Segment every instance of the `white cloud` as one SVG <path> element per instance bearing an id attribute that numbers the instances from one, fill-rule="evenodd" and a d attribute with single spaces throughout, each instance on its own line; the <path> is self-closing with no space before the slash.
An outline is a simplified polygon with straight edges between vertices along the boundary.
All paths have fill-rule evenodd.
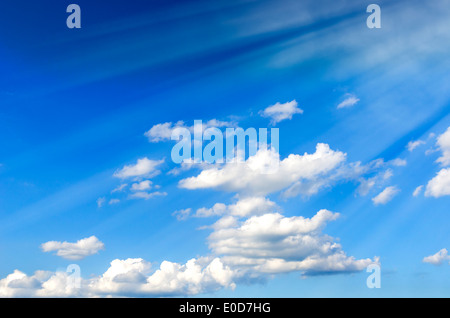
<path id="1" fill-rule="evenodd" d="M 127 184 L 122 184 L 120 185 L 111 191 L 111 193 L 120 192 L 122 192 L 124 189 L 125 188 L 129 185 Z"/>
<path id="2" fill-rule="evenodd" d="M 258 216 L 254 216 L 239 223 L 230 222 L 230 226 L 219 226 L 208 238 L 209 246 L 226 264 L 240 272 L 246 272 L 264 274 L 270 274 L 295 271 L 300 271 L 307 275 L 313 275 L 323 273 L 330 273 L 360 271 L 374 261 L 369 259 L 359 260 L 346 256 L 341 247 L 334 239 L 321 232 L 327 222 L 336 220 L 340 214 L 321 209 L 313 218 L 305 218 L 300 216 L 284 217 L 278 213 L 269 213 Z"/>
<path id="3" fill-rule="evenodd" d="M 175 211 L 171 214 L 174 216 L 180 221 L 182 220 L 186 220 L 190 216 L 192 209 L 190 208 L 186 208 L 188 209 L 183 209 Z"/>
<path id="4" fill-rule="evenodd" d="M 442 156 L 437 159 L 437 162 L 441 163 L 442 166 L 446 166 L 450 165 L 450 126 L 442 135 L 438 136 L 437 141 L 437 145 L 442 152 Z"/>
<path id="5" fill-rule="evenodd" d="M 298 103 L 294 100 L 289 102 L 281 104 L 282 103 L 277 103 L 274 105 L 268 107 L 258 113 L 263 117 L 270 118 L 273 125 L 287 119 L 292 119 L 293 115 L 298 114 L 302 114 L 303 110 L 298 107 Z"/>
<path id="6" fill-rule="evenodd" d="M 275 203 L 268 199 L 264 197 L 248 197 L 238 200 L 235 204 L 227 205 L 221 203 L 217 203 L 211 208 L 199 208 L 193 216 L 196 217 L 206 217 L 228 215 L 240 217 L 246 217 L 254 215 L 259 215 L 267 213 L 279 207 Z"/>
<path id="7" fill-rule="evenodd" d="M 174 130 L 178 128 L 183 128 L 187 129 L 193 133 L 194 131 L 194 125 L 190 126 L 186 126 L 183 121 L 179 121 L 176 123 L 168 122 L 161 124 L 154 125 L 153 127 L 144 134 L 150 142 L 158 142 L 171 140 L 171 137 Z M 202 123 L 202 129 L 204 130 L 208 128 L 215 127 L 219 128 L 222 127 L 236 127 L 236 122 L 222 121 L 215 119 L 211 119 L 206 122 Z"/>
<path id="8" fill-rule="evenodd" d="M 104 204 L 106 201 L 107 200 L 103 197 L 98 198 L 96 201 L 98 209 L 99 208 L 101 208 Z"/>
<path id="9" fill-rule="evenodd" d="M 407 165 L 407 161 L 403 159 L 399 158 L 397 158 L 388 162 L 394 166 L 398 167 L 402 167 Z"/>
<path id="10" fill-rule="evenodd" d="M 160 266 L 154 273 L 150 274 L 151 264 L 140 258 L 123 260 L 117 259 L 112 261 L 106 272 L 101 276 L 81 280 L 80 289 L 70 284 L 70 276 L 64 272 L 51 272 L 37 271 L 34 275 L 29 276 L 17 270 L 0 281 L 0 297 L 65 297 L 132 296 L 185 296 L 211 292 L 224 288 L 234 288 L 233 271 L 227 266 L 223 264 L 219 258 L 207 258 L 191 259 L 185 264 L 163 261 Z"/>
<path id="11" fill-rule="evenodd" d="M 373 203 L 376 205 L 382 205 L 387 203 L 393 199 L 400 191 L 397 187 L 393 186 L 392 186 L 385 188 L 383 191 L 373 198 L 372 199 Z"/>
<path id="12" fill-rule="evenodd" d="M 391 169 L 386 170 L 378 173 L 374 176 L 370 178 L 366 179 L 362 178 L 360 180 L 360 184 L 357 189 L 356 191 L 359 195 L 364 196 L 365 196 L 375 187 L 379 187 L 382 185 L 393 176 L 393 173 Z"/>
<path id="13" fill-rule="evenodd" d="M 123 179 L 132 177 L 136 178 L 137 177 L 150 177 L 155 175 L 161 172 L 156 168 L 164 162 L 164 160 L 151 160 L 145 157 L 144 158 L 138 159 L 136 164 L 132 165 L 126 165 L 121 169 L 114 173 L 114 177 Z"/>
<path id="14" fill-rule="evenodd" d="M 14 270 L 12 274 L 7 275 L 5 278 L 0 280 L 0 297 L 68 297 L 81 296 L 80 290 L 73 285 L 69 284 L 69 278 L 66 272 L 58 272 L 54 273 L 46 271 L 36 271 L 33 276 L 28 276 L 24 273 L 18 270 Z"/>
<path id="15" fill-rule="evenodd" d="M 446 261 L 450 260 L 450 255 L 449 257 L 448 252 L 446 248 L 440 250 L 440 251 L 433 255 L 425 257 L 423 260 L 424 263 L 428 263 L 434 265 L 440 265 L 445 261 Z"/>
<path id="16" fill-rule="evenodd" d="M 448 169 L 443 169 L 439 171 L 435 177 L 429 181 L 426 187 L 425 196 L 431 196 L 436 198 L 448 195 L 450 195 L 450 168 L 446 168 Z"/>
<path id="17" fill-rule="evenodd" d="M 352 107 L 357 104 L 360 100 L 356 96 L 351 94 L 347 94 L 347 98 L 343 101 L 337 106 L 337 109 L 347 108 Z"/>
<path id="18" fill-rule="evenodd" d="M 129 198 L 132 199 L 143 199 L 147 200 L 156 196 L 166 196 L 167 194 L 166 192 L 162 192 L 158 191 L 149 193 L 147 192 L 140 191 L 129 195 Z"/>
<path id="19" fill-rule="evenodd" d="M 413 193 L 413 196 L 416 197 L 422 193 L 423 187 L 423 185 L 421 185 L 417 187 L 416 188 Z"/>
<path id="20" fill-rule="evenodd" d="M 281 190 L 298 181 L 311 181 L 331 171 L 336 168 L 344 162 L 346 158 L 346 154 L 338 151 L 334 151 L 326 144 L 317 144 L 315 153 L 311 154 L 297 155 L 292 154 L 280 162 L 278 154 L 272 151 L 264 149 L 260 149 L 257 154 L 249 158 L 244 162 L 234 162 L 225 164 L 223 167 L 213 167 L 207 168 L 201 172 L 198 176 L 184 179 L 179 182 L 180 187 L 188 189 L 198 189 L 213 188 L 222 189 L 228 191 L 244 193 L 251 195 L 263 195 Z M 273 166 L 273 162 L 279 162 L 279 166 L 276 173 L 267 173 L 267 166 Z"/>
<path id="21" fill-rule="evenodd" d="M 79 240 L 75 243 L 52 241 L 46 242 L 41 245 L 41 249 L 45 252 L 49 252 L 56 251 L 56 255 L 66 259 L 73 260 L 79 260 L 91 255 L 95 254 L 104 249 L 104 244 L 100 241 L 94 236 L 93 236 Z"/>
<path id="22" fill-rule="evenodd" d="M 154 125 L 151 129 L 144 134 L 149 140 L 151 142 L 158 142 L 168 140 L 170 141 L 173 130 L 177 128 L 184 127 L 184 121 L 180 121 L 174 124 L 172 122 L 168 122 L 161 124 Z"/>
<path id="23" fill-rule="evenodd" d="M 425 144 L 425 142 L 421 140 L 416 140 L 418 141 L 410 141 L 407 145 L 408 152 L 409 151 L 411 152 L 418 147 L 423 144 Z"/>
<path id="24" fill-rule="evenodd" d="M 118 199 L 110 199 L 108 203 L 110 205 L 116 204 L 120 202 L 120 200 Z"/>
<path id="25" fill-rule="evenodd" d="M 131 189 L 133 191 L 143 191 L 151 189 L 152 182 L 149 180 L 143 180 L 145 181 L 140 181 L 142 182 L 132 184 Z"/>

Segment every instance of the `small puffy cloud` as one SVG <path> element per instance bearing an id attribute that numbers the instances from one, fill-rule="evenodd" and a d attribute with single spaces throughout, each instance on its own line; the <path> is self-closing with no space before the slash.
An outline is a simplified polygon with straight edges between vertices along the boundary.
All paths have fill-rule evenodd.
<path id="1" fill-rule="evenodd" d="M 446 168 L 439 171 L 435 177 L 429 181 L 426 187 L 425 196 L 438 198 L 439 197 L 450 195 L 450 168 Z"/>
<path id="2" fill-rule="evenodd" d="M 106 202 L 106 198 L 105 197 L 101 197 L 96 200 L 97 206 L 99 208 L 101 208 L 104 204 Z"/>
<path id="3" fill-rule="evenodd" d="M 179 221 L 184 220 L 185 220 L 190 216 L 192 209 L 190 208 L 186 208 L 188 209 L 184 209 L 178 210 L 172 213 L 172 216 L 175 216 Z"/>
<path id="4" fill-rule="evenodd" d="M 407 146 L 408 151 L 412 152 L 412 151 L 418 147 L 423 144 L 425 144 L 425 142 L 421 140 L 417 140 L 415 141 L 411 141 L 407 144 L 406 148 Z"/>
<path id="5" fill-rule="evenodd" d="M 247 217 L 255 215 L 261 215 L 277 209 L 278 207 L 276 203 L 264 197 L 247 197 L 239 200 L 235 204 L 226 205 L 222 203 L 216 203 L 213 207 L 209 208 L 200 208 L 192 215 L 193 217 L 204 218 L 208 217 L 228 215 L 238 217 Z M 174 212 L 174 214 L 179 220 L 183 220 L 190 216 L 192 209 L 187 209 Z"/>
<path id="6" fill-rule="evenodd" d="M 145 181 L 140 181 L 142 182 L 132 184 L 131 189 L 133 191 L 143 191 L 151 189 L 152 183 L 150 180 L 143 180 Z"/>
<path id="7" fill-rule="evenodd" d="M 442 166 L 446 166 L 450 165 L 450 126 L 442 135 L 438 136 L 437 141 L 437 145 L 442 152 L 442 156 L 437 159 L 437 162 L 441 163 Z"/>
<path id="8" fill-rule="evenodd" d="M 302 114 L 303 110 L 298 107 L 298 103 L 295 100 L 288 102 L 281 104 L 282 103 L 277 103 L 274 105 L 268 107 L 258 113 L 263 117 L 272 119 L 270 123 L 275 124 L 287 119 L 292 119 L 293 115 L 298 114 Z"/>
<path id="9" fill-rule="evenodd" d="M 373 203 L 376 205 L 383 205 L 391 201 L 400 191 L 396 186 L 392 186 L 385 188 L 383 191 L 373 198 L 372 199 Z"/>
<path id="10" fill-rule="evenodd" d="M 445 249 L 441 249 L 440 251 L 433 255 L 425 257 L 423 260 L 424 263 L 428 263 L 434 265 L 441 265 L 443 262 L 448 261 L 450 260 L 450 256 L 448 254 L 448 250 L 444 248 Z"/>
<path id="11" fill-rule="evenodd" d="M 41 245 L 41 249 L 45 252 L 51 252 L 56 251 L 56 255 L 66 259 L 73 260 L 80 260 L 88 256 L 95 254 L 104 249 L 104 244 L 94 236 L 93 236 L 79 240 L 75 243 L 52 241 L 46 242 Z"/>
<path id="12" fill-rule="evenodd" d="M 423 185 L 421 185 L 417 187 L 416 188 L 413 193 L 413 196 L 416 197 L 422 193 L 423 187 Z"/>
<path id="13" fill-rule="evenodd" d="M 233 162 L 225 164 L 223 167 L 210 167 L 205 169 L 198 175 L 194 177 L 183 179 L 178 183 L 181 188 L 192 189 L 200 189 L 213 188 L 222 189 L 228 191 L 248 194 L 252 196 L 257 195 L 263 195 L 281 190 L 299 181 L 312 181 L 336 168 L 346 160 L 346 154 L 338 151 L 334 151 L 326 144 L 317 144 L 315 153 L 311 154 L 298 155 L 292 154 L 280 162 L 278 153 L 265 149 L 260 149 L 255 155 L 250 157 L 244 162 Z M 274 162 L 279 163 L 278 168 L 276 173 L 267 173 L 267 167 L 273 167 Z"/>
<path id="14" fill-rule="evenodd" d="M 179 121 L 176 123 L 168 122 L 160 124 L 155 125 L 149 130 L 144 134 L 148 139 L 149 141 L 154 143 L 158 142 L 171 140 L 171 137 L 174 130 L 178 128 L 183 128 L 187 129 L 193 133 L 195 125 L 190 126 L 186 126 L 183 121 Z M 212 119 L 202 123 L 202 129 L 204 130 L 208 128 L 215 127 L 219 128 L 222 127 L 236 127 L 236 122 L 222 121 L 216 119 Z"/>
<path id="15" fill-rule="evenodd" d="M 399 158 L 397 158 L 388 162 L 390 163 L 390 164 L 396 167 L 402 167 L 407 165 L 407 161 L 403 159 Z"/>
<path id="16" fill-rule="evenodd" d="M 184 127 L 184 121 L 180 121 L 174 124 L 172 122 L 168 122 L 160 124 L 155 125 L 149 130 L 144 134 L 149 140 L 151 142 L 158 142 L 168 140 L 170 141 L 173 130 L 177 128 Z"/>
<path id="17" fill-rule="evenodd" d="M 167 194 L 166 192 L 162 192 L 158 191 L 149 193 L 149 192 L 140 191 L 129 195 L 129 198 L 132 199 L 143 199 L 147 200 L 154 197 L 159 196 L 166 196 Z"/>
<path id="18" fill-rule="evenodd" d="M 132 165 L 126 165 L 121 169 L 114 173 L 114 177 L 121 178 L 121 179 L 130 178 L 151 177 L 161 172 L 156 168 L 164 162 L 164 160 L 151 160 L 145 157 L 137 160 L 136 164 Z"/>
<path id="19" fill-rule="evenodd" d="M 337 107 L 337 109 L 347 108 L 355 106 L 360 100 L 359 98 L 352 94 L 347 94 L 345 100 L 342 101 Z"/>

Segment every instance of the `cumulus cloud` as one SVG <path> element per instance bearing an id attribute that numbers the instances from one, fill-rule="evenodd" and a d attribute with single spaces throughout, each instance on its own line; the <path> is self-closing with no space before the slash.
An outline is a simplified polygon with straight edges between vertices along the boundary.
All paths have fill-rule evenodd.
<path id="1" fill-rule="evenodd" d="M 425 257 L 423 260 L 424 263 L 428 263 L 434 265 L 441 265 L 443 262 L 448 261 L 450 260 L 450 256 L 448 254 L 448 250 L 444 248 L 445 249 L 442 249 L 435 254 L 430 256 Z"/>
<path id="2" fill-rule="evenodd" d="M 441 163 L 442 166 L 446 166 L 450 165 L 450 126 L 444 133 L 437 138 L 437 145 L 442 152 L 442 156 L 437 159 L 437 162 Z"/>
<path id="3" fill-rule="evenodd" d="M 214 291 L 225 287 L 234 288 L 233 277 L 233 273 L 230 268 L 224 265 L 219 258 L 210 259 L 206 258 L 199 259 L 192 259 L 184 264 L 175 263 L 167 261 L 163 261 L 158 269 L 152 274 L 148 276 L 149 264 L 141 259 L 116 260 L 112 262 L 110 268 L 98 279 L 92 281 L 89 286 L 95 293 L 104 294 L 124 294 L 169 296 L 192 295 Z"/>
<path id="4" fill-rule="evenodd" d="M 0 297 L 63 297 L 134 296 L 186 296 L 215 291 L 222 288 L 234 288 L 233 273 L 229 267 L 223 264 L 219 258 L 206 258 L 192 259 L 184 264 L 163 261 L 158 269 L 152 273 L 150 263 L 140 258 L 123 260 L 117 259 L 112 261 L 110 266 L 104 274 L 90 279 L 81 279 L 79 288 L 71 284 L 71 276 L 65 272 L 51 272 L 37 271 L 33 276 L 28 276 L 24 273 L 16 270 L 5 278 L 0 280 Z"/>
<path id="5" fill-rule="evenodd" d="M 306 275 L 314 275 L 322 273 L 331 273 L 359 271 L 367 267 L 374 260 L 367 259 L 357 260 L 353 257 L 348 257 L 343 251 L 340 245 L 327 235 L 323 234 L 322 230 L 329 221 L 336 220 L 340 214 L 321 209 L 313 218 L 306 218 L 299 216 L 285 217 L 278 213 L 270 213 L 254 216 L 237 223 L 231 222 L 229 226 L 218 227 L 208 238 L 209 246 L 216 254 L 221 255 L 222 260 L 231 267 L 242 273 L 247 272 L 265 274 L 270 274 L 299 271 Z"/>
<path id="6" fill-rule="evenodd" d="M 439 171 L 435 177 L 429 181 L 426 187 L 425 196 L 438 198 L 439 197 L 450 195 L 450 168 L 446 168 Z"/>
<path id="7" fill-rule="evenodd" d="M 347 95 L 346 99 L 341 102 L 337 107 L 337 109 L 347 108 L 355 106 L 355 105 L 361 100 L 354 95 L 352 94 L 347 94 L 346 97 Z"/>
<path id="8" fill-rule="evenodd" d="M 151 177 L 161 172 L 156 168 L 164 162 L 164 160 L 151 160 L 146 157 L 137 160 L 136 164 L 130 165 L 126 165 L 121 169 L 114 173 L 114 177 L 121 178 L 121 179 L 130 178 Z"/>
<path id="9" fill-rule="evenodd" d="M 197 176 L 189 178 L 183 179 L 178 183 L 181 188 L 192 189 L 199 189 L 214 188 L 228 191 L 244 193 L 251 195 L 263 195 L 281 190 L 299 181 L 304 182 L 313 180 L 327 173 L 336 168 L 345 161 L 347 155 L 339 151 L 334 151 L 326 144 L 317 144 L 315 153 L 311 154 L 298 155 L 292 154 L 283 160 L 279 161 L 279 155 L 273 151 L 265 149 L 260 149 L 255 155 L 250 157 L 244 162 L 236 162 L 228 163 L 221 167 L 210 167 L 205 169 Z M 276 173 L 267 173 L 267 167 L 274 167 L 274 162 L 278 163 Z"/>
<path id="10" fill-rule="evenodd" d="M 293 115 L 298 114 L 302 114 L 303 110 L 298 107 L 298 103 L 294 100 L 292 101 L 281 104 L 279 102 L 274 105 L 272 105 L 259 112 L 260 116 L 271 119 L 271 124 L 276 124 L 284 120 L 288 119 L 292 119 Z"/>
<path id="11" fill-rule="evenodd" d="M 372 199 L 373 203 L 376 205 L 383 205 L 391 201 L 400 191 L 396 186 L 392 186 L 385 188 L 383 191 L 373 198 Z"/>
<path id="12" fill-rule="evenodd" d="M 52 252 L 56 251 L 56 255 L 66 259 L 73 260 L 79 260 L 91 255 L 95 254 L 104 249 L 104 244 L 94 236 L 93 236 L 79 240 L 75 243 L 64 242 L 54 241 L 50 241 L 42 244 L 41 249 L 45 252 Z"/>
<path id="13" fill-rule="evenodd" d="M 0 297 L 69 297 L 82 296 L 80 289 L 73 284 L 70 284 L 70 278 L 66 272 L 60 272 L 36 271 L 31 277 L 18 270 L 14 270 L 14 272 L 6 276 L 5 278 L 0 280 Z"/>

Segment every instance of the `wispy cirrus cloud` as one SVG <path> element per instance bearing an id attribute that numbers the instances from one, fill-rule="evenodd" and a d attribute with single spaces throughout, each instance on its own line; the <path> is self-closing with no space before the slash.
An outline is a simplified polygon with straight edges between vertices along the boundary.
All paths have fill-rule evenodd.
<path id="1" fill-rule="evenodd" d="M 386 204 L 392 200 L 400 191 L 397 186 L 390 186 L 386 188 L 383 191 L 373 198 L 372 199 L 373 203 L 376 205 L 382 205 Z"/>
<path id="2" fill-rule="evenodd" d="M 349 108 L 354 106 L 361 100 L 352 94 L 347 94 L 345 99 L 342 102 L 338 104 L 337 109 Z"/>

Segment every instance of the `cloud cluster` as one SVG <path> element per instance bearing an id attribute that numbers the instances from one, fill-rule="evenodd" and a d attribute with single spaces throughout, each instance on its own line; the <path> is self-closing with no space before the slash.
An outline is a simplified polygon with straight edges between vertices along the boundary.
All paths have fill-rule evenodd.
<path id="1" fill-rule="evenodd" d="M 327 210 L 321 210 L 311 218 L 306 218 L 299 216 L 285 217 L 276 212 L 253 216 L 238 222 L 229 222 L 227 226 L 216 227 L 208 238 L 209 246 L 214 253 L 221 256 L 224 262 L 239 272 L 245 272 L 265 274 L 270 274 L 299 271 L 306 275 L 313 275 L 327 273 L 349 272 L 360 271 L 375 261 L 370 259 L 357 260 L 353 257 L 348 257 L 337 242 L 331 237 L 322 233 L 322 230 L 329 221 L 337 220 L 339 213 L 333 213 Z M 218 221 L 223 223 L 224 218 Z"/>
<path id="2" fill-rule="evenodd" d="M 215 223 L 207 227 L 213 230 L 208 237 L 208 245 L 211 251 L 235 272 L 236 280 L 246 279 L 250 277 L 264 279 L 270 274 L 298 271 L 306 276 L 312 275 L 360 271 L 378 259 L 364 259 L 360 260 L 347 256 L 340 245 L 331 237 L 322 232 L 328 222 L 336 220 L 340 214 L 321 209 L 311 219 L 300 216 L 285 217 L 279 212 L 280 208 L 272 201 L 263 197 L 248 197 L 239 199 L 236 203 L 228 205 L 217 203 L 211 208 L 200 208 L 193 214 L 191 209 L 176 211 L 177 218 L 183 219 L 189 216 L 200 217 L 220 217 Z"/>
<path id="3" fill-rule="evenodd" d="M 222 288 L 236 288 L 233 279 L 233 273 L 230 268 L 224 265 L 219 258 L 208 258 L 192 259 L 184 264 L 175 263 L 164 261 L 156 271 L 152 272 L 150 263 L 140 258 L 135 259 L 113 260 L 105 273 L 99 276 L 88 279 L 81 279 L 79 286 L 72 283 L 71 273 L 62 272 L 53 272 L 37 271 L 31 277 L 17 270 L 0 281 L 0 297 L 71 297 L 126 296 L 182 296 L 213 292 Z"/>

